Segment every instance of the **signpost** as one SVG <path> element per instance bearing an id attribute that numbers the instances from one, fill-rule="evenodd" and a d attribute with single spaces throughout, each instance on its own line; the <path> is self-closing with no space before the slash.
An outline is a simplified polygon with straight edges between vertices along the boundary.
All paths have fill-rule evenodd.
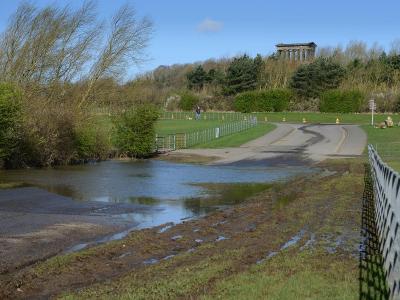
<path id="1" fill-rule="evenodd" d="M 374 99 L 370 99 L 372 100 L 369 100 L 369 107 L 371 111 L 371 124 L 373 127 L 374 123 L 374 112 L 376 109 L 376 104 Z"/>

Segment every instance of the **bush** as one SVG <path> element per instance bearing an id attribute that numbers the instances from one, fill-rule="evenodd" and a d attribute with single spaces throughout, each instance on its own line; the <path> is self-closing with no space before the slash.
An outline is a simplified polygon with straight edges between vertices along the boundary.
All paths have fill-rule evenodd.
<path id="1" fill-rule="evenodd" d="M 360 112 L 362 107 L 362 103 L 364 98 L 363 94 L 359 91 L 354 90 L 346 91 L 336 90 L 333 90 L 325 92 L 321 95 L 320 108 L 320 112 L 330 112 L 347 113 Z"/>
<path id="2" fill-rule="evenodd" d="M 22 119 L 21 104 L 21 95 L 19 91 L 11 85 L 3 83 L 0 83 L 0 161 L 6 162 L 14 155 L 18 148 L 21 134 L 20 130 L 21 126 Z"/>
<path id="3" fill-rule="evenodd" d="M 56 165 L 64 165 L 73 162 L 77 159 L 76 141 L 75 134 L 76 136 L 75 128 L 77 123 L 77 114 L 68 107 L 61 104 L 49 104 L 45 107 L 38 106 L 31 109 L 25 117 L 25 124 L 26 132 L 25 141 L 29 150 L 26 154 L 26 164 L 30 166 L 41 167 L 46 167 Z"/>
<path id="4" fill-rule="evenodd" d="M 150 156 L 154 152 L 155 136 L 154 124 L 158 118 L 158 111 L 154 106 L 148 105 L 143 105 L 122 114 L 115 122 L 116 132 L 116 138 L 115 143 L 119 150 L 130 157 L 134 157 L 141 158 Z"/>
<path id="5" fill-rule="evenodd" d="M 102 160 L 107 159 L 110 153 L 112 148 L 111 139 L 111 128 L 102 122 L 96 121 L 92 121 L 90 122 L 86 122 L 77 127 L 75 131 L 76 145 L 78 159 L 83 161 L 94 160 Z"/>
<path id="6" fill-rule="evenodd" d="M 199 98 L 195 95 L 189 92 L 185 92 L 180 95 L 181 98 L 179 102 L 179 108 L 182 110 L 186 111 L 190 111 L 194 109 L 195 107 L 199 102 Z"/>
<path id="7" fill-rule="evenodd" d="M 292 97 L 292 93 L 288 90 L 284 89 L 270 89 L 272 90 L 260 91 L 254 91 L 242 93 L 235 97 L 234 108 L 237 111 L 243 112 L 245 113 L 259 111 L 271 111 L 280 112 L 286 110 Z"/>
<path id="8" fill-rule="evenodd" d="M 247 113 L 255 111 L 258 96 L 258 92 L 254 91 L 250 91 L 252 92 L 246 92 L 239 94 L 235 97 L 234 104 L 234 110 L 237 111 L 244 113 Z"/>
<path id="9" fill-rule="evenodd" d="M 281 112 L 287 110 L 289 103 L 293 97 L 291 91 L 286 89 L 270 89 L 272 90 L 261 91 L 259 97 L 259 101 L 257 105 L 257 111 L 270 111 Z"/>

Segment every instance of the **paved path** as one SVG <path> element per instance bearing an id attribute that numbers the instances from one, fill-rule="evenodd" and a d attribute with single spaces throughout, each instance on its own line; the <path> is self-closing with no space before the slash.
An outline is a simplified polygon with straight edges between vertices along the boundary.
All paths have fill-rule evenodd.
<path id="1" fill-rule="evenodd" d="M 262 161 L 268 161 L 272 164 L 300 164 L 306 162 L 316 162 L 321 161 L 327 158 L 340 157 L 349 157 L 361 155 L 365 147 L 367 139 L 365 132 L 358 125 L 313 125 L 291 124 L 276 124 L 277 128 L 264 136 L 236 148 L 212 149 L 186 149 L 175 151 L 173 155 L 188 154 L 217 157 L 219 158 L 210 164 L 256 163 Z"/>

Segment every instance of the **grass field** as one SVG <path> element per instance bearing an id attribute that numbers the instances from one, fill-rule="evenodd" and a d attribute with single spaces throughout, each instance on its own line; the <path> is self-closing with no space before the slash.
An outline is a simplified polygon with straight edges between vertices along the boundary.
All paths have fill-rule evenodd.
<path id="1" fill-rule="evenodd" d="M 362 128 L 366 131 L 368 138 L 368 143 L 373 145 L 377 150 L 383 160 L 387 163 L 393 168 L 400 171 L 400 127 L 396 127 L 384 129 L 373 128 L 372 126 L 368 125 L 363 125 Z"/>
<path id="2" fill-rule="evenodd" d="M 213 148 L 236 147 L 264 135 L 275 128 L 276 126 L 270 123 L 261 122 L 256 126 L 246 130 L 216 139 L 206 143 L 195 145 L 194 148 Z M 187 133 L 204 130 L 205 129 L 219 127 L 221 124 L 228 123 L 221 120 L 159 120 L 156 125 L 156 131 L 159 136 L 177 133 Z"/>
<path id="3" fill-rule="evenodd" d="M 265 117 L 267 117 L 267 121 L 272 122 L 282 122 L 283 117 L 288 122 L 301 123 L 304 117 L 308 123 L 335 123 L 337 117 L 343 123 L 366 125 L 371 123 L 371 115 L 368 113 L 357 114 L 331 113 L 305 112 L 263 112 L 259 113 L 252 113 L 252 115 L 257 116 L 259 121 L 265 121 Z M 222 120 L 223 115 L 225 121 L 235 118 L 240 118 L 240 114 L 229 112 L 206 112 L 202 114 L 202 121 L 215 120 Z M 380 113 L 375 115 L 375 123 L 382 122 L 390 115 L 396 124 L 400 121 L 400 114 L 384 114 Z M 176 112 L 175 119 L 183 119 L 192 114 L 191 112 Z"/>
<path id="4" fill-rule="evenodd" d="M 234 147 L 238 147 L 250 141 L 258 138 L 264 135 L 273 130 L 276 126 L 270 123 L 259 123 L 257 126 L 244 131 L 227 136 L 219 138 L 207 143 L 201 144 L 194 146 L 194 148 L 215 148 Z"/>
<path id="5" fill-rule="evenodd" d="M 258 119 L 264 121 L 266 116 L 269 122 L 282 122 L 282 118 L 286 118 L 286 122 L 290 122 L 301 123 L 304 117 L 308 123 L 335 123 L 337 118 L 339 118 L 340 123 L 344 123 L 366 125 L 371 123 L 371 114 L 346 114 L 324 113 L 307 112 L 303 113 L 299 112 L 283 112 L 281 113 L 256 113 Z M 377 114 L 376 113 L 374 123 L 383 122 L 387 118 L 388 114 Z M 395 113 L 394 115 L 390 115 L 396 124 L 400 121 L 400 115 Z"/>

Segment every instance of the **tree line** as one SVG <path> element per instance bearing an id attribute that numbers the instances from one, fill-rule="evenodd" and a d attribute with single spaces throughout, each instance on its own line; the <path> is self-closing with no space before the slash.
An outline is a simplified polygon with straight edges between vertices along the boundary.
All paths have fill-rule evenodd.
<path id="1" fill-rule="evenodd" d="M 27 2 L 22 2 L 9 20 L 8 26 L 0 36 L 0 167 L 48 166 L 108 158 L 115 153 L 131 156 L 145 156 L 152 152 L 152 146 L 149 141 L 154 141 L 154 130 L 152 125 L 157 117 L 157 108 L 150 106 L 142 106 L 139 101 L 135 101 L 135 95 L 129 96 L 132 87 L 119 84 L 129 66 L 142 63 L 145 58 L 145 50 L 150 40 L 154 25 L 148 18 L 139 16 L 133 7 L 128 4 L 121 6 L 110 20 L 105 21 L 98 18 L 96 1 L 88 0 L 76 9 L 66 6 L 50 5 L 39 7 Z M 108 107 L 111 97 L 120 97 L 118 113 L 105 117 L 97 113 L 99 108 Z"/>
<path id="2" fill-rule="evenodd" d="M 317 56 L 314 60 L 303 63 L 281 59 L 275 54 L 263 57 L 259 55 L 253 58 L 247 55 L 242 55 L 234 58 L 212 59 L 202 62 L 182 65 L 162 66 L 153 71 L 138 77 L 135 82 L 145 86 L 147 90 L 157 90 L 158 97 L 157 104 L 168 109 L 189 109 L 191 104 L 200 104 L 204 109 L 223 110 L 233 110 L 243 106 L 234 104 L 250 97 L 259 99 L 263 98 L 264 105 L 253 106 L 255 110 L 274 106 L 264 104 L 269 101 L 268 95 L 274 95 L 275 102 L 277 93 L 285 96 L 282 101 L 288 104 L 282 106 L 285 110 L 302 111 L 324 111 L 328 106 L 330 111 L 336 107 L 338 111 L 355 112 L 362 112 L 368 109 L 367 103 L 370 98 L 375 99 L 381 112 L 394 112 L 400 110 L 400 42 L 394 43 L 391 49 L 387 53 L 376 44 L 369 48 L 362 42 L 350 42 L 345 48 L 337 47 L 327 47 L 319 49 Z M 328 100 L 336 105 L 324 105 Z M 358 105 L 347 105 L 352 101 Z"/>

